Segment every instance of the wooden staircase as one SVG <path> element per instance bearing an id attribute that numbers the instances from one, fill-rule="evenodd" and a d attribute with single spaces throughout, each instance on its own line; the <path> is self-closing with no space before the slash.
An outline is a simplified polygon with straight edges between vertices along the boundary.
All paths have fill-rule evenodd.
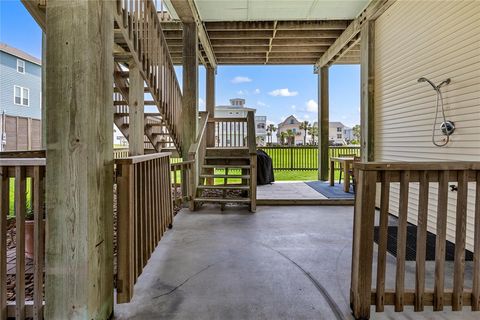
<path id="1" fill-rule="evenodd" d="M 198 204 L 205 203 L 220 203 L 223 209 L 227 203 L 236 204 L 246 204 L 250 205 L 252 197 L 251 192 L 251 159 L 248 148 L 240 148 L 236 149 L 226 148 L 207 148 L 204 163 L 200 166 L 199 184 L 197 187 L 197 193 L 193 201 Z"/>
<path id="2" fill-rule="evenodd" d="M 249 112 L 247 118 L 218 119 L 214 118 L 209 118 L 208 114 L 201 114 L 200 129 L 196 142 L 189 151 L 189 160 L 196 160 L 197 164 L 194 168 L 194 179 L 191 183 L 190 208 L 194 210 L 204 203 L 220 204 L 223 210 L 226 204 L 241 204 L 248 205 L 251 212 L 256 212 L 256 169 L 257 165 L 255 135 L 254 116 L 253 112 Z M 213 137 L 207 128 L 213 129 L 217 127 L 216 140 L 207 142 L 207 137 Z M 230 124 L 241 122 L 246 126 L 236 126 Z M 229 129 L 218 131 L 218 128 L 228 128 Z M 213 126 L 207 126 L 207 122 L 213 124 Z M 223 140 L 218 138 L 220 135 L 224 136 Z"/>

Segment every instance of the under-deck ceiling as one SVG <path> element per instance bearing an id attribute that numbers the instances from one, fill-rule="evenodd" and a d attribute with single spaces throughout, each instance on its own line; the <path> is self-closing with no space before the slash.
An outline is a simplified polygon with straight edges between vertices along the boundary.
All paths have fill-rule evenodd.
<path id="1" fill-rule="evenodd" d="M 316 21 L 240 21 L 218 22 L 203 22 L 216 58 L 219 65 L 255 64 L 314 64 L 342 33 L 352 20 L 320 20 Z M 179 21 L 162 22 L 164 33 L 174 64 L 182 64 L 182 25 Z M 359 49 L 358 44 L 335 63 L 359 63 Z M 207 60 L 205 53 L 200 45 L 201 55 Z"/>

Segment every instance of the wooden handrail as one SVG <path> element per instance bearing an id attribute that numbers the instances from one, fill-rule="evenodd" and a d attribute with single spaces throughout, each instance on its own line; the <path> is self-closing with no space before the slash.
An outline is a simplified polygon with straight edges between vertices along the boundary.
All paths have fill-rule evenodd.
<path id="1" fill-rule="evenodd" d="M 194 144 L 191 145 L 189 151 L 189 155 L 194 157 L 199 151 L 200 146 L 201 142 L 205 139 L 205 135 L 209 113 L 205 112 L 200 115 L 199 128 L 200 129 L 198 133 Z"/>
<path id="2" fill-rule="evenodd" d="M 222 118 L 216 117 L 218 118 L 210 118 L 209 117 L 208 122 L 247 122 L 247 118 L 243 117 L 227 118 Z"/>
<path id="3" fill-rule="evenodd" d="M 159 153 L 154 153 L 146 155 L 133 156 L 124 158 L 116 159 L 115 162 L 117 164 L 134 164 L 148 161 L 160 158 L 162 158 L 171 156 L 171 152 L 163 152 Z"/>
<path id="4" fill-rule="evenodd" d="M 425 170 L 429 171 L 440 170 L 480 170 L 480 162 L 468 161 L 446 162 L 435 161 L 431 162 L 368 162 L 364 163 L 360 162 L 354 164 L 354 168 L 359 169 L 366 171 L 370 171 L 387 170 L 391 171 L 402 170 L 421 171 Z"/>
<path id="5" fill-rule="evenodd" d="M 0 158 L 0 166 L 10 167 L 21 166 L 23 167 L 28 166 L 45 166 L 46 162 L 46 158 Z"/>
<path id="6" fill-rule="evenodd" d="M 252 154 L 256 154 L 257 150 L 256 149 L 256 144 L 255 123 L 255 119 L 254 112 L 252 111 L 248 111 L 247 116 L 247 134 L 249 153 Z"/>

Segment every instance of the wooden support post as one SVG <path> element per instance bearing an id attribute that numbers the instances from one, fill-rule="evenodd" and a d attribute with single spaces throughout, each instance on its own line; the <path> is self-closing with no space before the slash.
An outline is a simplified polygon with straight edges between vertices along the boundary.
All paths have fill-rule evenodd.
<path id="1" fill-rule="evenodd" d="M 195 141 L 197 132 L 198 116 L 198 63 L 197 54 L 198 42 L 197 25 L 193 22 L 183 24 L 183 91 L 182 108 L 183 138 L 182 153 L 183 160 L 188 160 L 188 152 L 191 146 Z"/>
<path id="2" fill-rule="evenodd" d="M 318 98 L 319 103 L 318 122 L 319 126 L 318 131 L 318 145 L 319 151 L 318 155 L 319 159 L 319 167 L 318 176 L 319 180 L 328 180 L 329 160 L 329 72 L 328 65 L 324 67 L 320 68 L 318 82 L 319 87 L 318 90 L 319 95 Z"/>
<path id="3" fill-rule="evenodd" d="M 366 21 L 361 29 L 361 38 L 360 42 L 361 56 L 361 108 L 360 112 L 361 120 L 361 158 L 363 162 L 374 161 L 374 94 L 374 57 L 375 21 Z"/>
<path id="4" fill-rule="evenodd" d="M 351 290 L 351 295 L 350 299 L 353 313 L 355 319 L 369 319 L 370 315 L 372 278 L 373 244 L 376 190 L 376 183 L 377 173 L 374 171 L 367 171 L 359 170 L 358 177 L 357 195 L 355 200 L 354 221 L 354 230 L 352 254 L 352 267 Z"/>
<path id="5" fill-rule="evenodd" d="M 41 69 L 42 67 L 41 84 L 41 143 L 42 149 L 46 149 L 46 37 L 46 33 L 42 31 L 42 64 Z"/>
<path id="6" fill-rule="evenodd" d="M 113 311 L 113 144 L 112 126 L 113 120 L 113 60 L 112 56 L 114 2 L 101 0 L 79 1 L 49 0 L 47 8 L 47 39 L 48 43 L 46 77 L 46 95 L 48 107 L 46 111 L 46 144 L 48 157 L 46 167 L 46 205 L 48 214 L 46 224 L 46 256 L 45 319 L 109 319 Z"/>
<path id="7" fill-rule="evenodd" d="M 184 161 L 189 160 L 189 156 L 188 152 L 191 146 L 195 141 L 197 133 L 198 115 L 198 60 L 197 55 L 198 43 L 197 26 L 195 22 L 183 23 L 183 87 L 182 110 L 182 124 L 183 128 L 182 151 L 182 157 Z M 187 194 L 187 184 L 188 178 L 186 172 L 182 170 L 182 194 Z M 196 175 L 199 173 L 195 170 L 198 164 L 194 163 L 192 169 Z M 193 199 L 196 196 L 192 195 Z"/>
<path id="8" fill-rule="evenodd" d="M 129 122 L 129 156 L 144 155 L 144 133 L 145 129 L 144 122 L 144 81 L 140 73 L 139 66 L 132 63 L 129 70 Z"/>
<path id="9" fill-rule="evenodd" d="M 206 110 L 209 114 L 209 118 L 215 118 L 215 76 L 216 70 L 210 67 L 206 67 Z M 215 122 L 207 122 L 207 128 L 206 147 L 215 147 Z M 206 178 L 206 184 L 210 185 L 214 185 L 214 178 Z M 214 169 L 206 169 L 206 174 L 214 174 Z"/>

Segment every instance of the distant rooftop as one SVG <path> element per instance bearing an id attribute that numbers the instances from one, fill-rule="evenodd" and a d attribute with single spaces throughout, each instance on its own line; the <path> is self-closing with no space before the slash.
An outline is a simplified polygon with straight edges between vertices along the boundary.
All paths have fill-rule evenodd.
<path id="1" fill-rule="evenodd" d="M 31 62 L 40 66 L 42 65 L 41 60 L 19 49 L 10 46 L 4 43 L 0 43 L 0 51 L 4 52 L 24 60 Z"/>

